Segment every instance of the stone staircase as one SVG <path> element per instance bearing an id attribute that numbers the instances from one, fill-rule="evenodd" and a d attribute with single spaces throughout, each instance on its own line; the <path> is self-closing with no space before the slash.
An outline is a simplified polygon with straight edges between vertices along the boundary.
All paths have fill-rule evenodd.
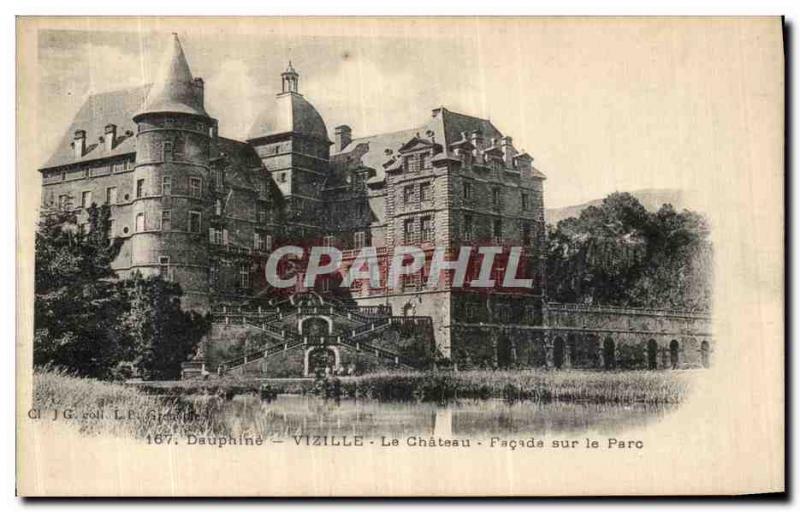
<path id="1" fill-rule="evenodd" d="M 395 367 L 402 368 L 414 368 L 399 353 L 376 345 L 373 340 L 388 329 L 408 321 L 424 321 L 430 318 L 392 317 L 390 308 L 383 306 L 360 306 L 314 295 L 303 297 L 294 296 L 288 300 L 258 309 L 234 308 L 223 308 L 212 312 L 213 321 L 227 325 L 240 325 L 252 328 L 264 334 L 270 342 L 239 357 L 223 361 L 216 370 L 218 374 L 241 373 L 254 364 L 291 350 L 305 350 L 318 347 L 341 347 L 358 352 L 372 355 Z M 301 320 L 309 317 L 321 317 L 330 319 L 332 325 L 336 326 L 332 334 L 320 335 L 301 334 L 298 330 Z"/>

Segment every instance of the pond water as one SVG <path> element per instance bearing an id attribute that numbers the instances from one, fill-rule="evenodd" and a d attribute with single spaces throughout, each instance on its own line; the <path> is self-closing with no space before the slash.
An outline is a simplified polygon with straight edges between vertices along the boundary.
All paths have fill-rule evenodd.
<path id="1" fill-rule="evenodd" d="M 618 434 L 625 429 L 639 427 L 659 419 L 669 412 L 669 408 L 640 405 L 619 405 L 580 403 L 549 403 L 519 402 L 511 404 L 501 400 L 462 401 L 445 405 L 429 403 L 381 402 L 370 400 L 325 400 L 312 396 L 282 395 L 270 402 L 262 401 L 254 396 L 238 396 L 224 403 L 214 416 L 217 432 L 235 436 L 243 434 L 274 438 L 298 435 L 359 435 L 367 437 L 416 435 L 425 436 L 469 436 L 473 437 L 594 433 L 601 434 Z"/>

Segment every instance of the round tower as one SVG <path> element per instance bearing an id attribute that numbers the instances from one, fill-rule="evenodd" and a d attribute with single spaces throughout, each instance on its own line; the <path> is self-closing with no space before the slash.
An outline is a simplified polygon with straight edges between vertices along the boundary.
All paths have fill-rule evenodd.
<path id="1" fill-rule="evenodd" d="M 132 188 L 132 267 L 146 275 L 159 274 L 180 284 L 184 292 L 183 307 L 204 311 L 209 307 L 208 267 L 209 263 L 208 221 L 214 204 L 210 191 L 209 154 L 216 123 L 204 110 L 203 79 L 193 78 L 177 35 L 174 34 L 157 78 L 150 89 L 143 107 L 132 119 L 137 123 L 136 157 Z"/>

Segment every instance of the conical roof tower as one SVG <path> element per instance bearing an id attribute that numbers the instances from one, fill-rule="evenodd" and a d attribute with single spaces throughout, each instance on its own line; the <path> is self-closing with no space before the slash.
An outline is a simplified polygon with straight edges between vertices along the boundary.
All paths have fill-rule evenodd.
<path id="1" fill-rule="evenodd" d="M 134 122 L 142 115 L 159 113 L 180 114 L 186 114 L 209 117 L 204 108 L 203 80 L 193 78 L 179 39 L 177 34 L 173 33 L 173 38 L 166 52 L 158 74 L 149 92 L 142 110 L 134 116 Z"/>

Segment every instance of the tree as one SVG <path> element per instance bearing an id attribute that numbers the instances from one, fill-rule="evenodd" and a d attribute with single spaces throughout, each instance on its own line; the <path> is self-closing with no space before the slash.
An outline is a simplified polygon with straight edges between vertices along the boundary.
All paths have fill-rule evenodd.
<path id="1" fill-rule="evenodd" d="M 119 280 L 110 265 L 120 250 L 121 241 L 109 241 L 110 210 L 107 205 L 98 208 L 94 203 L 88 210 L 88 223 L 81 228 L 74 210 L 47 208 L 42 214 L 36 235 L 34 326 L 34 364 L 56 366 L 81 376 L 105 379 L 117 378 L 120 363 L 133 363 L 145 378 L 176 378 L 180 375 L 180 364 L 187 359 L 210 326 L 210 320 L 196 313 L 185 313 L 180 306 L 181 288 L 158 277 L 145 278 L 137 274 L 130 280 Z"/>
<path id="2" fill-rule="evenodd" d="M 143 277 L 138 271 L 132 278 L 124 282 L 126 301 L 130 307 L 121 320 L 121 324 L 131 338 L 133 358 L 131 362 L 144 379 L 164 380 L 179 378 L 181 363 L 187 360 L 194 351 L 202 337 L 209 331 L 211 324 L 210 317 L 201 315 L 195 311 L 187 312 L 182 310 L 180 300 L 183 293 L 179 284 L 163 280 L 160 276 Z"/>
<path id="3" fill-rule="evenodd" d="M 46 209 L 41 217 L 35 240 L 34 365 L 50 364 L 64 368 L 84 376 L 109 378 L 117 362 L 126 355 L 125 335 L 115 328 L 114 322 L 125 305 L 114 280 L 115 274 L 109 265 L 118 250 L 118 244 L 109 244 L 107 236 L 109 210 L 107 206 L 98 208 L 93 204 L 89 211 L 88 231 L 79 227 L 75 213 L 65 209 Z"/>
<path id="4" fill-rule="evenodd" d="M 665 205 L 655 213 L 648 212 L 635 197 L 626 193 L 614 193 L 605 198 L 599 207 L 587 207 L 579 216 L 562 220 L 555 226 L 548 226 L 547 268 L 549 296 L 557 301 L 614 305 L 674 308 L 694 310 L 709 310 L 711 296 L 711 245 L 708 239 L 708 227 L 703 217 L 691 211 L 676 212 L 671 205 Z"/>

